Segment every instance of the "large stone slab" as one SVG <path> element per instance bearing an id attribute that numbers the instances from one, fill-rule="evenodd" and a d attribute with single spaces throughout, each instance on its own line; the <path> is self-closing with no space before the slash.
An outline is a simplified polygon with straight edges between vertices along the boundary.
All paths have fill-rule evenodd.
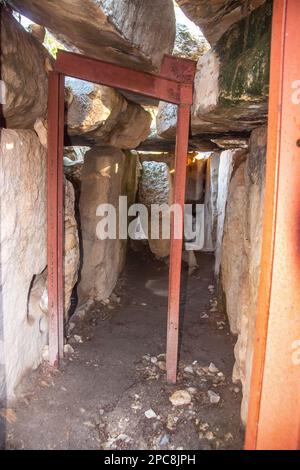
<path id="1" fill-rule="evenodd" d="M 194 100 L 191 112 L 191 120 L 192 134 L 195 136 L 199 135 L 225 133 L 238 134 L 250 132 L 266 122 L 268 109 L 270 42 L 272 11 L 272 2 L 268 0 L 263 5 L 235 24 L 226 32 L 213 48 L 199 59 L 195 79 Z M 174 138 L 176 132 L 177 112 L 177 107 L 171 104 L 160 103 L 157 119 L 158 136 L 168 139 Z"/>
<path id="2" fill-rule="evenodd" d="M 42 351 L 48 340 L 47 252 L 47 213 L 46 190 L 47 153 L 35 132 L 30 130 L 1 130 L 0 166 L 0 256 L 1 272 L 0 289 L 1 293 L 0 326 L 0 367 L 4 372 L 0 377 L 0 397 L 12 399 L 16 396 L 16 387 L 27 370 L 36 368 L 42 360 Z M 70 296 L 77 279 L 79 263 L 79 244 L 74 209 L 74 191 L 70 182 L 66 182 L 65 203 L 64 287 L 66 315 L 70 304 Z"/>
<path id="3" fill-rule="evenodd" d="M 250 0 L 246 1 L 242 0 L 177 0 L 177 4 L 181 7 L 187 17 L 200 27 L 207 40 L 213 45 L 217 42 L 228 29 L 235 23 L 247 15 L 252 11 L 264 3 L 265 0 Z"/>
<path id="4" fill-rule="evenodd" d="M 146 139 L 150 132 L 151 120 L 151 115 L 138 104 L 128 101 L 118 92 L 114 89 L 109 87 L 98 85 L 88 82 L 67 77 L 66 82 L 68 100 L 69 104 L 67 114 L 67 121 L 68 131 L 71 141 L 73 136 L 83 136 L 87 141 L 94 142 L 100 142 L 124 149 L 132 149 L 137 147 L 142 141 Z"/>
<path id="5" fill-rule="evenodd" d="M 108 146 L 94 148 L 86 154 L 81 179 L 80 211 L 83 251 L 83 262 L 78 289 L 79 306 L 81 307 L 88 301 L 101 300 L 107 298 L 115 287 L 118 277 L 124 265 L 126 249 L 126 240 L 120 240 L 117 231 L 115 239 L 99 239 L 96 230 L 101 218 L 96 212 L 99 204 L 112 204 L 118 212 L 120 195 L 128 195 L 128 204 L 133 202 L 137 186 L 136 180 L 137 176 L 136 172 L 137 158 L 129 153 L 125 155 L 121 150 Z"/>
<path id="6" fill-rule="evenodd" d="M 45 117 L 47 110 L 48 71 L 50 64 L 50 56 L 47 51 L 34 36 L 27 32 L 7 10 L 3 7 L 1 19 L 1 79 L 4 81 L 6 90 L 4 103 L 2 108 L 5 126 L 9 128 L 32 128 L 37 118 Z"/>
<path id="7" fill-rule="evenodd" d="M 15 394 L 15 387 L 26 370 L 38 366 L 42 357 L 42 349 L 47 341 L 47 331 L 44 327 L 45 313 L 39 308 L 33 310 L 29 308 L 29 296 L 34 280 L 45 270 L 47 262 L 46 256 L 47 250 L 46 232 L 47 224 L 46 199 L 46 151 L 41 145 L 34 131 L 18 131 L 1 129 L 1 147 L 0 180 L 1 228 L 0 232 L 1 240 L 0 250 L 1 264 L 1 293 L 2 307 L 0 325 L 3 354 L 0 361 L 4 366 L 5 374 L 2 378 L 1 393 L 13 398 Z"/>
<path id="8" fill-rule="evenodd" d="M 205 186 L 204 211 L 204 242 L 203 251 L 214 252 L 216 247 L 218 218 L 218 209 L 217 205 L 218 197 L 218 180 L 220 160 L 220 153 L 214 152 L 208 157 L 207 164 Z"/>
<path id="9" fill-rule="evenodd" d="M 239 335 L 235 347 L 235 364 L 233 372 L 233 381 L 242 381 L 243 391 L 243 396 L 241 412 L 242 420 L 246 423 L 247 415 L 251 375 L 257 301 L 260 271 L 260 258 L 261 254 L 265 177 L 266 151 L 266 128 L 262 127 L 255 130 L 251 135 L 249 152 L 246 161 L 241 162 L 230 181 L 222 247 L 221 273 L 222 285 L 226 300 L 226 308 L 232 332 Z"/>
<path id="10" fill-rule="evenodd" d="M 153 0 L 149 1 L 139 0 L 84 0 L 42 0 L 9 0 L 10 5 L 35 22 L 46 27 L 68 46 L 90 56 L 138 68 L 152 70 L 159 68 L 164 54 L 172 52 L 175 36 L 175 19 L 174 8 L 172 0 Z"/>

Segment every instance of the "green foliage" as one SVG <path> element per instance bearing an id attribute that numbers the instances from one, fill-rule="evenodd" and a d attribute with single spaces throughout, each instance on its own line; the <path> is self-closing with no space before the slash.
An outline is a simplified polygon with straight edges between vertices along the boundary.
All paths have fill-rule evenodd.
<path id="1" fill-rule="evenodd" d="M 66 50 L 64 49 L 66 49 L 62 43 L 60 43 L 47 29 L 44 42 L 44 45 L 52 56 L 55 58 L 56 58 L 57 53 L 58 49 Z"/>

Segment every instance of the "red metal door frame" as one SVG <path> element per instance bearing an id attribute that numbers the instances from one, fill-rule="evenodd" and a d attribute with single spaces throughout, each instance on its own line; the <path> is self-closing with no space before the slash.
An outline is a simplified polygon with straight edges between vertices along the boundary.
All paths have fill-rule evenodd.
<path id="1" fill-rule="evenodd" d="M 151 97 L 178 105 L 178 118 L 176 142 L 176 158 L 174 192 L 174 202 L 184 208 L 185 196 L 186 164 L 187 157 L 190 117 L 190 110 L 193 99 L 193 87 L 196 65 L 194 61 L 165 55 L 159 75 L 141 72 L 103 61 L 64 51 L 59 51 L 54 70 L 49 76 L 48 107 L 48 286 L 49 308 L 49 363 L 58 368 L 59 359 L 63 357 L 64 335 L 63 257 L 63 146 L 64 124 L 64 77 L 68 76 L 101 84 Z M 176 383 L 178 356 L 179 312 L 179 298 L 180 288 L 182 239 L 174 239 L 174 232 L 172 223 L 170 259 L 167 336 L 167 380 Z"/>
<path id="2" fill-rule="evenodd" d="M 299 0 L 274 0 L 271 62 L 267 163 L 265 197 L 263 240 L 258 308 L 248 417 L 245 449 L 300 449 L 300 147 L 300 62 L 299 58 L 300 42 L 300 9 Z"/>

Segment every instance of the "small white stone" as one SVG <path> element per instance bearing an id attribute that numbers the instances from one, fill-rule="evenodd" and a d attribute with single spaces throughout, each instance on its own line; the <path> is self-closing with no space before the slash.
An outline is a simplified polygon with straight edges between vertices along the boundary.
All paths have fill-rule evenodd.
<path id="1" fill-rule="evenodd" d="M 209 431 L 205 434 L 205 438 L 208 440 L 213 440 L 215 438 L 212 432 L 210 431 Z"/>
<path id="2" fill-rule="evenodd" d="M 78 335 L 74 335 L 74 340 L 79 343 L 83 343 L 82 338 L 82 337 Z"/>
<path id="3" fill-rule="evenodd" d="M 208 368 L 208 370 L 209 372 L 214 374 L 215 373 L 219 372 L 219 370 L 215 365 L 215 364 L 211 362 Z"/>
<path id="4" fill-rule="evenodd" d="M 197 393 L 197 389 L 194 387 L 188 387 L 187 390 L 191 395 L 193 395 Z"/>
<path id="5" fill-rule="evenodd" d="M 157 362 L 157 366 L 158 366 L 160 370 L 165 371 L 166 369 L 166 363 L 163 361 L 159 361 Z"/>
<path id="6" fill-rule="evenodd" d="M 145 413 L 146 418 L 151 419 L 157 418 L 157 416 L 153 409 L 149 408 L 151 409 L 149 409 L 146 411 L 145 411 L 144 415 Z"/>
<path id="7" fill-rule="evenodd" d="M 153 356 L 154 357 L 151 357 L 150 361 L 152 362 L 150 363 L 156 364 L 158 362 L 157 357 Z"/>
<path id="8" fill-rule="evenodd" d="M 202 423 L 199 427 L 200 431 L 203 431 L 204 432 L 208 430 L 209 428 L 209 424 L 207 423 Z"/>
<path id="9" fill-rule="evenodd" d="M 188 366 L 184 368 L 184 372 L 188 373 L 193 374 L 194 372 L 193 368 L 190 366 Z"/>
<path id="10" fill-rule="evenodd" d="M 218 394 L 211 390 L 208 390 L 208 396 L 210 400 L 210 403 L 215 404 L 219 403 L 220 399 L 220 396 Z"/>

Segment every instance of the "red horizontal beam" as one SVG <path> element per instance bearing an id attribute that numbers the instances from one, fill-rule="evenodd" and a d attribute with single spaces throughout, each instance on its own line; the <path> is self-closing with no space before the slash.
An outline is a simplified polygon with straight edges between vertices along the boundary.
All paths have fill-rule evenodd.
<path id="1" fill-rule="evenodd" d="M 181 83 L 174 80 L 152 74 L 130 69 L 125 67 L 73 53 L 63 51 L 59 51 L 55 65 L 55 70 L 64 75 L 124 90 L 129 91 L 160 100 L 176 104 L 182 103 L 181 88 Z M 192 104 L 193 94 L 192 83 L 189 83 L 190 92 L 186 98 L 186 104 Z M 178 79 L 185 77 L 181 70 Z M 188 75 L 190 75 L 190 65 L 188 66 L 189 71 Z M 174 70 L 171 75 L 174 77 Z"/>

